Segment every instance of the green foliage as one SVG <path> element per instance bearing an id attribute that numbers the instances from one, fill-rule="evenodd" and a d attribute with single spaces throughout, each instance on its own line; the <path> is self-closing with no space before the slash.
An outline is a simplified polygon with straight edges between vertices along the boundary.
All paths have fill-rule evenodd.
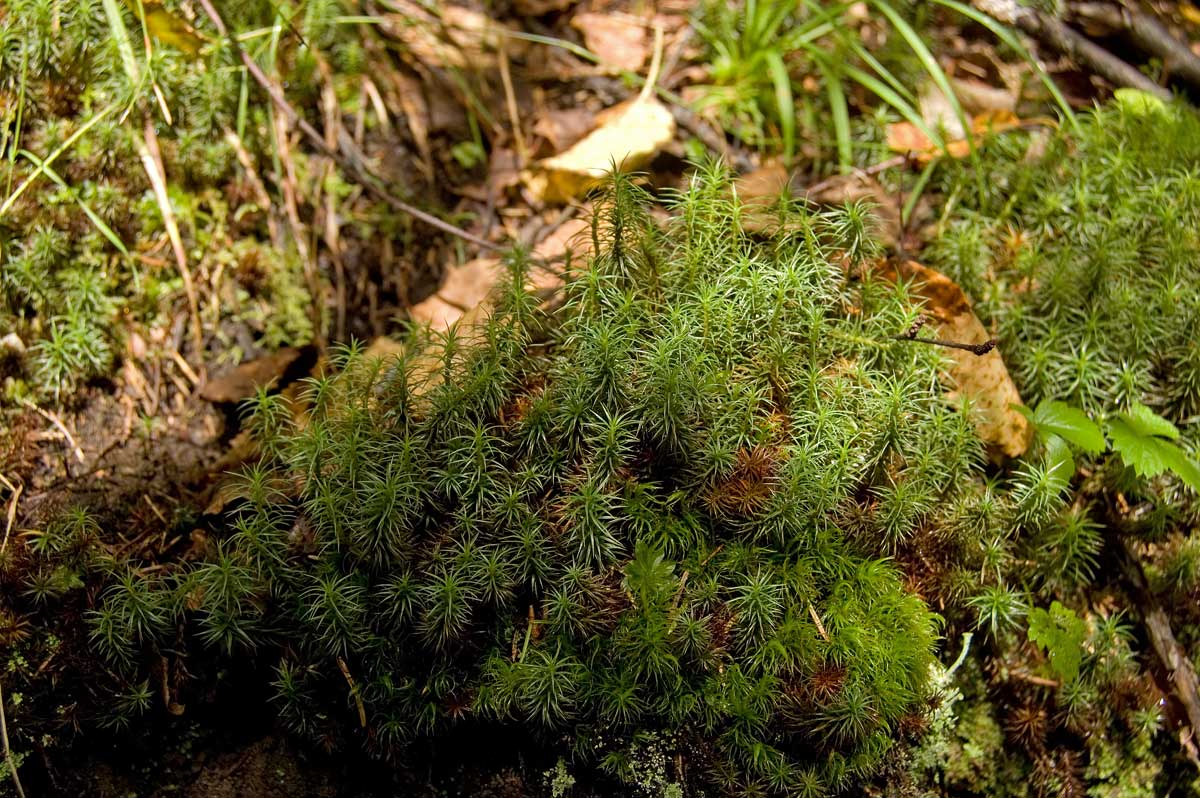
<path id="1" fill-rule="evenodd" d="M 1052 669 L 1064 683 L 1074 682 L 1078 675 L 1083 654 L 1082 645 L 1087 635 L 1087 624 L 1075 615 L 1074 611 L 1054 600 L 1049 609 L 1035 608 L 1029 614 L 1028 636 L 1030 641 L 1040 646 L 1048 655 Z"/>
<path id="2" fill-rule="evenodd" d="M 1021 157 L 1029 143 L 1026 134 L 1001 135 L 981 156 L 990 182 L 982 194 L 976 187 L 977 166 L 945 162 L 933 180 L 956 199 L 956 212 L 930 250 L 930 261 L 964 286 L 985 323 L 997 325 L 1001 349 L 1026 401 L 1059 400 L 1093 415 L 1119 413 L 1143 402 L 1176 423 L 1200 412 L 1200 363 L 1194 343 L 1200 297 L 1196 258 L 1200 143 L 1200 116 L 1181 103 L 1144 110 L 1119 101 L 1102 106 L 1080 118 L 1078 130 L 1065 130 L 1052 138 L 1036 162 Z"/>
<path id="3" fill-rule="evenodd" d="M 940 352 L 887 339 L 915 312 L 902 286 L 848 278 L 833 258 L 868 253 L 860 208 L 814 215 L 783 206 L 777 232 L 765 237 L 744 232 L 724 172 L 704 166 L 674 201 L 675 218 L 665 233 L 649 222 L 640 190 L 626 177 L 616 176 L 597 207 L 594 260 L 567 273 L 564 307 L 547 315 L 526 288 L 530 263 L 518 251 L 508 261 L 508 280 L 486 322 L 437 337 L 417 329 L 402 354 L 381 362 L 353 345 L 333 354 L 338 374 L 309 380 L 307 423 L 295 428 L 267 393 L 246 406 L 265 459 L 242 474 L 228 532 L 202 561 L 163 581 L 121 572 L 93 617 L 95 643 L 118 666 L 177 617 L 201 643 L 236 656 L 252 648 L 277 657 L 275 701 L 290 728 L 315 734 L 315 716 L 339 717 L 345 698 L 339 659 L 354 675 L 375 742 L 386 752 L 468 718 L 523 721 L 534 732 L 576 740 L 576 751 L 653 794 L 672 794 L 684 776 L 636 764 L 699 744 L 711 752 L 713 767 L 687 778 L 809 794 L 839 788 L 876 770 L 892 746 L 897 722 L 922 707 L 937 618 L 903 586 L 896 565 L 883 557 L 912 539 L 916 525 L 948 529 L 963 486 L 975 486 L 981 453 L 965 418 L 939 398 Z M 649 743 L 644 733 L 662 728 L 687 730 Z"/>
<path id="4" fill-rule="evenodd" d="M 155 20 L 180 17 L 178 2 L 158 3 L 149 15 L 138 3 L 98 0 L 64 4 L 42 0 L 16 0 L 5 4 L 0 42 L 0 264 L 0 326 L 23 341 L 28 354 L 5 363 L 9 396 L 63 402 L 85 383 L 110 371 L 125 331 L 171 326 L 166 314 L 183 292 L 181 276 L 150 253 L 165 237 L 164 220 L 139 155 L 145 144 L 145 122 L 153 122 L 174 212 L 193 273 L 224 276 L 231 286 L 213 285 L 214 309 L 242 314 L 269 348 L 309 341 L 319 333 L 306 268 L 268 229 L 266 209 L 236 197 L 246 189 L 228 133 L 235 130 L 253 163 L 276 154 L 270 105 L 248 78 L 229 44 L 198 20 L 200 38 L 171 38 Z M 305 2 L 302 15 L 267 2 L 246 2 L 220 9 L 232 30 L 266 30 L 295 14 L 293 26 L 307 37 L 252 36 L 242 44 L 266 71 L 289 87 L 298 107 L 306 108 L 317 55 L 349 69 L 360 29 L 337 22 L 339 3 Z M 328 80 L 340 97 L 361 90 L 358 70 L 340 72 Z M 308 174 L 303 152 L 295 152 L 300 204 L 319 177 Z"/>
<path id="5" fill-rule="evenodd" d="M 1194 490 L 1200 492 L 1200 466 L 1175 442 L 1181 435 L 1177 427 L 1140 403 L 1134 403 L 1129 411 L 1123 412 L 1110 420 L 1108 430 L 1114 450 L 1140 477 L 1152 477 L 1169 470 Z"/>

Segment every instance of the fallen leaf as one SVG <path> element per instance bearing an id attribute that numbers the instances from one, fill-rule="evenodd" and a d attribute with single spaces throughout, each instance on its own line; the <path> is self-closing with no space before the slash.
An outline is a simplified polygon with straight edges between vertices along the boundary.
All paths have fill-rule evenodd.
<path id="1" fill-rule="evenodd" d="M 514 0 L 514 10 L 521 16 L 543 16 L 550 13 L 562 11 L 571 6 L 576 0 Z"/>
<path id="2" fill-rule="evenodd" d="M 532 254 L 543 261 L 557 263 L 560 267 L 568 254 L 574 264 L 579 259 L 587 258 L 592 252 L 591 224 L 586 218 L 572 218 L 562 223 L 548 235 L 536 244 Z M 531 270 L 529 282 L 531 290 L 543 297 L 553 296 L 564 282 L 558 269 L 540 268 L 536 266 Z"/>
<path id="3" fill-rule="evenodd" d="M 835 177 L 825 182 L 824 188 L 807 196 L 808 200 L 824 205 L 842 205 L 853 202 L 866 201 L 870 203 L 876 222 L 874 233 L 881 243 L 889 247 L 896 247 L 903 228 L 900 215 L 901 200 L 891 193 L 872 176 L 861 173 L 852 173 Z"/>
<path id="4" fill-rule="evenodd" d="M 410 319 L 430 326 L 432 330 L 443 331 L 477 309 L 485 300 L 503 273 L 503 268 L 498 258 L 479 258 L 448 269 L 442 287 L 434 294 L 409 309 Z"/>
<path id="5" fill-rule="evenodd" d="M 948 140 L 956 140 L 964 138 L 965 132 L 963 124 L 956 113 L 953 105 L 947 95 L 929 81 L 921 89 L 918 99 L 918 109 L 923 120 L 930 129 L 942 133 Z"/>
<path id="6" fill-rule="evenodd" d="M 964 110 L 973 114 L 989 111 L 1003 111 L 1014 112 L 1017 104 L 1017 96 L 1014 90 L 1006 88 L 998 88 L 977 79 L 951 78 L 951 85 Z"/>
<path id="7" fill-rule="evenodd" d="M 438 3 L 439 12 L 436 16 L 419 3 L 409 0 L 391 0 L 390 7 L 396 12 L 380 16 L 380 24 L 385 34 L 400 41 L 415 58 L 430 67 L 484 70 L 497 68 L 499 44 L 502 36 L 507 38 L 506 46 L 510 57 L 519 57 L 528 47 L 528 43 L 511 36 L 512 31 L 485 14 L 460 6 Z"/>
<path id="8" fill-rule="evenodd" d="M 429 142 L 430 114 L 420 82 L 408 75 L 396 71 L 392 71 L 397 97 L 421 159 L 422 170 L 430 181 L 433 177 L 433 169 L 432 154 Z"/>
<path id="9" fill-rule="evenodd" d="M 152 38 L 163 44 L 173 47 L 190 57 L 196 57 L 208 40 L 200 34 L 185 20 L 163 7 L 162 3 L 155 0 L 141 0 L 141 12 L 144 17 L 146 28 Z M 126 4 L 137 15 L 139 11 L 138 4 L 130 0 L 126 0 Z"/>
<path id="10" fill-rule="evenodd" d="M 544 260 L 554 260 L 570 252 L 573 257 L 586 257 L 592 252 L 591 225 L 586 218 L 572 218 L 562 223 L 536 245 L 533 250 L 534 256 Z"/>
<path id="11" fill-rule="evenodd" d="M 524 175 L 525 183 L 535 198 L 541 202 L 562 203 L 579 196 L 599 183 L 614 165 L 624 170 L 636 169 L 646 164 L 658 151 L 672 140 L 675 132 L 675 120 L 670 111 L 653 97 L 638 97 L 608 109 L 597 116 L 597 127 L 568 150 L 540 161 Z"/>
<path id="12" fill-rule="evenodd" d="M 993 453 L 1010 458 L 1018 457 L 1027 450 L 1033 431 L 1027 419 L 1014 408 L 1023 404 L 999 351 L 994 349 L 984 355 L 956 349 L 945 349 L 952 362 L 947 375 L 955 387 L 947 396 L 952 399 L 962 396 L 971 400 L 973 412 L 972 419 L 976 432 Z M 915 294 L 926 300 L 925 311 L 935 321 L 937 339 L 967 344 L 982 344 L 990 339 L 987 331 L 972 310 L 970 303 L 960 287 L 946 276 L 914 261 L 908 261 L 898 265 L 889 263 L 881 264 L 877 272 L 887 279 L 913 281 Z"/>
<path id="13" fill-rule="evenodd" d="M 648 40 L 646 28 L 636 20 L 629 20 L 613 14 L 589 13 L 576 14 L 570 24 L 582 33 L 586 47 L 598 56 L 603 66 L 612 71 L 638 71 L 645 61 L 648 53 Z"/>
<path id="14" fill-rule="evenodd" d="M 944 151 L 931 141 L 920 128 L 909 122 L 898 122 L 887 126 L 887 142 L 889 149 L 900 153 L 911 154 L 918 163 L 924 164 L 944 155 L 960 159 L 966 157 L 970 151 L 970 145 L 965 137 L 948 141 Z M 1049 120 L 1039 119 L 1022 120 L 1010 111 L 997 110 L 984 112 L 975 116 L 971 121 L 971 139 L 977 148 L 986 136 L 1033 124 L 1054 124 Z"/>
<path id="15" fill-rule="evenodd" d="M 279 387 L 282 383 L 291 381 L 310 370 L 316 359 L 316 350 L 313 346 L 297 347 L 285 347 L 265 356 L 242 363 L 207 382 L 198 393 L 201 398 L 212 403 L 236 403 L 253 396 L 260 387 L 272 385 Z"/>
<path id="16" fill-rule="evenodd" d="M 583 138 L 594 127 L 594 116 L 585 109 L 573 108 L 548 110 L 538 114 L 532 126 L 532 132 L 546 141 L 552 152 L 562 152 Z"/>
<path id="17" fill-rule="evenodd" d="M 734 189 L 738 199 L 747 204 L 771 204 L 780 197 L 790 180 L 790 172 L 779 162 L 771 162 L 735 179 Z"/>

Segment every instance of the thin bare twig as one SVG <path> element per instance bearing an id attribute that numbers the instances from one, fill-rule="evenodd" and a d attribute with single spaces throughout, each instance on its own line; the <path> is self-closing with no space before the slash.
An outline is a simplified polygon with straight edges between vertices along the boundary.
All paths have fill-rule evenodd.
<path id="1" fill-rule="evenodd" d="M 33 410 L 47 420 L 63 434 L 80 464 L 85 462 L 85 457 L 82 450 L 69 430 L 57 415 L 38 406 L 27 399 L 21 399 L 21 403 L 28 408 Z"/>
<path id="2" fill-rule="evenodd" d="M 165 171 L 152 118 L 146 115 L 142 138 L 137 141 L 139 156 L 149 179 L 157 202 L 159 206 L 180 274 L 182 278 L 189 309 L 189 315 L 196 354 L 200 361 L 200 373 L 204 375 L 203 350 L 203 334 L 199 312 L 199 303 L 194 281 L 188 266 L 186 253 L 175 215 L 170 202 Z"/>
<path id="3" fill-rule="evenodd" d="M 1173 633 L 1168 616 L 1151 592 L 1141 564 L 1133 547 L 1123 536 L 1119 541 L 1121 563 L 1140 607 L 1144 625 L 1153 648 L 1175 688 L 1174 692 L 1183 705 L 1193 734 L 1200 733 L 1200 687 L 1194 667 L 1186 652 L 1177 641 Z"/>
<path id="4" fill-rule="evenodd" d="M 1111 31 L 1124 31 L 1140 49 L 1149 54 L 1162 58 L 1166 67 L 1194 88 L 1200 88 L 1200 57 L 1193 53 L 1187 44 L 1177 38 L 1158 20 L 1142 11 L 1107 2 L 1080 2 L 1067 5 L 1067 10 L 1071 18 L 1081 23 L 1098 25 Z"/>
<path id="5" fill-rule="evenodd" d="M 9 490 L 12 495 L 9 502 L 6 514 L 6 525 L 3 540 L 0 544 L 0 555 L 6 550 L 10 535 L 14 525 L 19 500 L 24 487 L 23 483 L 18 480 L 16 486 L 2 474 L 0 474 L 0 482 Z"/>
<path id="6" fill-rule="evenodd" d="M 337 664 L 349 687 L 355 702 L 360 723 L 360 727 L 365 728 L 367 725 L 367 718 L 364 704 L 359 691 L 357 684 L 344 660 L 340 657 L 337 657 Z"/>
<path id="7" fill-rule="evenodd" d="M 502 36 L 499 39 L 499 68 L 516 151 L 520 167 L 524 168 L 528 163 L 528 153 L 521 125 L 520 116 L 511 75 L 510 63 L 506 43 L 508 37 Z"/>
<path id="8" fill-rule="evenodd" d="M 253 79 L 266 91 L 271 100 L 287 118 L 288 122 L 296 126 L 315 149 L 334 160 L 346 173 L 362 184 L 375 196 L 397 210 L 443 232 L 469 242 L 489 251 L 504 251 L 504 247 L 474 235 L 413 206 L 399 199 L 382 187 L 379 180 L 357 157 L 353 160 L 342 152 L 328 146 L 323 135 L 298 113 L 285 97 L 281 87 L 265 73 L 253 58 L 247 53 L 230 33 L 223 20 L 210 0 L 199 0 L 201 7 L 220 35 L 227 39 Z M 347 136 L 338 138 L 342 149 L 347 149 Z"/>

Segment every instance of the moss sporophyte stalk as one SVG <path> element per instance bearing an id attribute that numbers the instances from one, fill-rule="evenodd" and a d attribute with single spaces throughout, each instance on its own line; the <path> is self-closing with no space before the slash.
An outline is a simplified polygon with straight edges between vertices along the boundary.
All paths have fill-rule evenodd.
<path id="1" fill-rule="evenodd" d="M 547 312 L 526 288 L 530 261 L 514 252 L 490 316 L 476 328 L 414 333 L 403 353 L 391 359 L 367 358 L 357 345 L 338 351 L 331 373 L 308 380 L 305 423 L 292 422 L 281 398 L 262 392 L 251 402 L 249 421 L 263 458 L 243 471 L 229 530 L 204 559 L 168 576 L 117 577 L 92 616 L 93 639 L 110 664 L 138 683 L 140 649 L 153 646 L 179 617 L 203 644 L 234 654 L 254 653 L 275 660 L 275 701 L 291 728 L 327 740 L 357 738 L 377 755 L 401 757 L 406 743 L 469 718 L 524 722 L 533 734 L 570 735 L 580 757 L 602 761 L 654 729 L 672 730 L 654 744 L 691 752 L 689 777 L 735 789 L 754 783 L 782 793 L 815 794 L 872 773 L 899 741 L 901 721 L 922 711 L 939 622 L 889 558 L 916 534 L 941 529 L 952 540 L 976 504 L 981 450 L 965 414 L 943 400 L 938 351 L 885 339 L 909 327 L 918 311 L 904 289 L 853 267 L 870 252 L 865 214 L 841 210 L 816 214 L 782 204 L 771 234 L 747 234 L 723 171 L 702 168 L 673 200 L 674 218 L 665 230 L 650 223 L 642 193 L 628 177 L 614 176 L 597 208 L 592 262 L 567 272 L 561 307 Z M 367 728 L 345 721 L 345 668 L 352 673 Z"/>

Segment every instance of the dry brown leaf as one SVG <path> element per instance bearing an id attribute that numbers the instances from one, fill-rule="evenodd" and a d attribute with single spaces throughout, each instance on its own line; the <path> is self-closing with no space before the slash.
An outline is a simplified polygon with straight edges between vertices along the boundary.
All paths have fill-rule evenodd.
<path id="1" fill-rule="evenodd" d="M 393 70 L 392 74 L 398 99 L 406 121 L 421 158 L 422 170 L 431 181 L 433 176 L 433 165 L 431 148 L 429 143 L 430 113 L 424 95 L 421 83 L 410 76 Z"/>
<path id="2" fill-rule="evenodd" d="M 535 257 L 549 261 L 557 259 L 569 251 L 573 257 L 586 257 L 592 252 L 591 225 L 586 218 L 572 218 L 562 223 L 534 247 L 533 253 Z"/>
<path id="3" fill-rule="evenodd" d="M 484 70 L 497 68 L 500 36 L 508 36 L 507 46 L 509 56 L 518 56 L 526 50 L 529 44 L 507 35 L 513 31 L 486 15 L 465 7 L 447 4 L 440 4 L 440 17 L 433 14 L 420 4 L 411 0 L 392 0 L 388 5 L 397 12 L 380 17 L 381 25 L 385 33 L 403 43 L 415 58 L 430 67 Z"/>
<path id="4" fill-rule="evenodd" d="M 594 116 L 585 109 L 574 108 L 548 110 L 538 113 L 531 130 L 534 134 L 543 138 L 553 152 L 562 152 L 584 137 L 594 126 Z"/>
<path id="5" fill-rule="evenodd" d="M 572 20 L 571 25 L 582 33 L 586 47 L 598 56 L 603 66 L 612 71 L 638 71 L 645 61 L 649 50 L 649 42 L 646 29 L 639 21 L 625 18 L 618 15 L 588 12 L 576 14 Z"/>
<path id="6" fill-rule="evenodd" d="M 964 125 L 955 112 L 954 106 L 944 92 L 937 88 L 931 81 L 922 86 L 918 99 L 918 109 L 923 120 L 929 128 L 935 131 L 942 131 L 944 136 L 952 141 L 964 138 Z"/>
<path id="7" fill-rule="evenodd" d="M 460 266 L 448 269 L 441 290 L 410 308 L 410 316 L 413 320 L 429 325 L 433 330 L 444 331 L 456 322 L 464 320 L 483 303 L 502 275 L 503 269 L 498 258 L 478 258 Z"/>
<path id="8" fill-rule="evenodd" d="M 514 10 L 521 16 L 543 16 L 550 13 L 562 11 L 574 4 L 575 0 L 514 0 Z"/>
<path id="9" fill-rule="evenodd" d="M 771 162 L 735 179 L 734 189 L 738 198 L 745 204 L 771 204 L 780 197 L 785 188 L 789 185 L 790 174 L 784 166 L 777 162 Z"/>
<path id="10" fill-rule="evenodd" d="M 952 399 L 963 396 L 971 400 L 973 411 L 972 419 L 977 433 L 993 453 L 1012 458 L 1024 454 L 1030 442 L 1032 429 L 1027 419 L 1012 407 L 1023 404 L 999 351 L 995 349 L 981 356 L 963 350 L 946 349 L 952 363 L 948 375 L 955 388 L 947 396 Z M 908 261 L 900 265 L 883 264 L 878 272 L 887 279 L 913 281 L 916 294 L 926 300 L 925 311 L 936 322 L 937 339 L 967 344 L 982 344 L 991 337 L 975 315 L 967 298 L 959 286 L 947 277 L 914 261 Z"/>
<path id="11" fill-rule="evenodd" d="M 890 149 L 899 153 L 910 154 L 920 163 L 924 164 L 944 155 L 961 159 L 970 153 L 970 145 L 965 137 L 947 142 L 945 151 L 938 147 L 917 127 L 909 122 L 898 122 L 887 126 L 887 142 Z M 995 134 L 1030 124 L 1053 124 L 1048 120 L 1040 119 L 1022 120 L 1010 111 L 997 110 L 982 112 L 971 119 L 971 138 L 977 148 L 987 135 Z"/>
<path id="12" fill-rule="evenodd" d="M 608 109 L 597 117 L 598 127 L 566 151 L 540 161 L 524 175 L 525 183 L 536 199 L 543 202 L 562 203 L 579 196 L 599 183 L 614 165 L 625 170 L 636 169 L 646 164 L 657 152 L 671 141 L 675 132 L 675 120 L 670 111 L 653 97 L 639 97 Z"/>
<path id="13" fill-rule="evenodd" d="M 859 201 L 869 202 L 877 222 L 874 232 L 881 243 L 889 247 L 896 247 L 903 229 L 900 211 L 902 201 L 892 194 L 872 176 L 859 172 L 831 178 L 820 191 L 808 195 L 807 199 L 825 205 L 839 205 Z"/>
<path id="14" fill-rule="evenodd" d="M 258 388 L 285 381 L 286 376 L 307 372 L 314 365 L 316 351 L 312 346 L 298 348 L 285 347 L 273 353 L 242 363 L 207 382 L 199 392 L 201 398 L 212 403 L 236 403 L 254 395 Z"/>
<path id="15" fill-rule="evenodd" d="M 969 113 L 975 114 L 987 111 L 1002 111 L 1015 112 L 1018 97 L 1014 90 L 1006 88 L 998 88 L 977 79 L 963 78 L 951 78 L 951 84 L 964 110 Z"/>

